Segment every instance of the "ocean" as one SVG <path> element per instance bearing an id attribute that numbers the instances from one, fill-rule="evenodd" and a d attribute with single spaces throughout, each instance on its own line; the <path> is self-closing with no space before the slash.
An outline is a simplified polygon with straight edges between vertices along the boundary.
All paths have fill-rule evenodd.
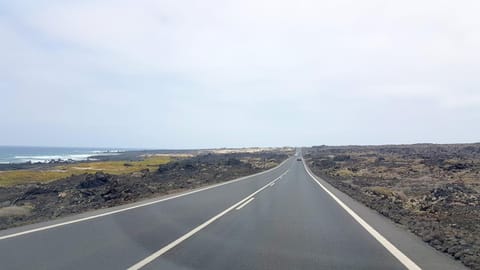
<path id="1" fill-rule="evenodd" d="M 125 150 L 101 148 L 84 148 L 62 147 L 42 147 L 20 146 L 0 146 L 0 164 L 33 162 L 32 163 L 42 162 L 41 163 L 49 162 L 51 160 L 72 160 L 77 161 L 86 160 L 90 157 L 94 157 L 96 155 L 121 153 Z"/>

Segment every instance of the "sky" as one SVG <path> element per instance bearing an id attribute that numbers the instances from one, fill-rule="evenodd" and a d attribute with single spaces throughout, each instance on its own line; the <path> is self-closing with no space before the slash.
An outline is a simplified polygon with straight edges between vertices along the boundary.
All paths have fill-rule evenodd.
<path id="1" fill-rule="evenodd" d="M 201 1 L 179 0 L 106 0 L 61 1 L 53 0 L 0 0 L 0 145 L 77 146 L 157 148 L 207 148 L 218 147 L 334 145 L 357 144 L 453 143 L 480 142 L 480 1 L 407 0 L 401 1 L 368 0 L 355 1 L 207 0 Z"/>

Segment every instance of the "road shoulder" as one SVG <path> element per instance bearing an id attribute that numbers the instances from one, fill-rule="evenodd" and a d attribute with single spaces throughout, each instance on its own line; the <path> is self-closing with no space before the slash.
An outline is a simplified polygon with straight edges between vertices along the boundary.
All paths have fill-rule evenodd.
<path id="1" fill-rule="evenodd" d="M 373 210 L 353 199 L 344 193 L 337 189 L 321 178 L 312 173 L 319 182 L 345 204 L 389 241 L 394 244 L 397 248 L 410 258 L 423 269 L 467 270 L 468 269 L 459 262 L 452 259 L 446 255 L 434 249 L 424 242 L 414 234 Z M 307 170 L 311 171 L 306 165 Z"/>

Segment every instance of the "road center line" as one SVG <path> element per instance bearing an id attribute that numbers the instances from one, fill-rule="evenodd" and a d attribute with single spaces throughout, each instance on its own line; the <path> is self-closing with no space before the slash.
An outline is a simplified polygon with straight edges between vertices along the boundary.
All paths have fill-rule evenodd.
<path id="1" fill-rule="evenodd" d="M 159 257 L 171 249 L 178 245 L 203 229 L 229 212 L 253 197 L 253 196 L 257 194 L 268 187 L 271 183 L 277 180 L 288 172 L 288 170 L 280 176 L 265 185 L 259 189 L 238 202 L 223 211 L 200 225 L 174 241 L 142 260 L 127 269 L 128 270 L 136 270 L 140 269 L 151 262 Z"/>
<path id="2" fill-rule="evenodd" d="M 311 178 L 329 195 L 356 221 L 369 233 L 382 245 L 409 270 L 421 270 L 421 268 L 410 259 L 384 237 L 377 231 L 372 227 L 350 208 L 331 192 L 321 183 L 317 180 L 315 176 L 311 173 L 304 160 L 302 158 L 305 169 Z"/>
<path id="3" fill-rule="evenodd" d="M 236 210 L 239 210 L 245 206 L 249 203 L 254 200 L 254 197 L 251 197 L 250 199 L 245 202 L 241 205 L 236 208 Z"/>

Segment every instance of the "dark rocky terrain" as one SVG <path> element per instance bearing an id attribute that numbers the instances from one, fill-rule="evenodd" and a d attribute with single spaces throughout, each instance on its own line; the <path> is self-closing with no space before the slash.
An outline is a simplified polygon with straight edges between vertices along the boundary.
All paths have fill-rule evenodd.
<path id="1" fill-rule="evenodd" d="M 480 144 L 443 145 L 419 144 L 420 145 L 378 146 L 356 146 L 334 147 L 323 146 L 304 149 L 305 159 L 313 172 L 347 194 L 410 230 L 436 249 L 449 254 L 472 269 L 480 270 Z"/>
<path id="2" fill-rule="evenodd" d="M 96 209 L 114 206 L 152 197 L 190 189 L 205 185 L 222 182 L 259 172 L 276 166 L 289 156 L 284 152 L 259 152 L 255 153 L 211 154 L 198 155 L 190 158 L 178 159 L 160 166 L 155 170 L 146 169 L 141 171 L 120 175 L 113 175 L 100 172 L 89 174 L 73 175 L 67 178 L 43 184 L 39 183 L 19 185 L 8 187 L 0 187 L 0 229 L 8 228 L 25 224 L 43 221 Z"/>

